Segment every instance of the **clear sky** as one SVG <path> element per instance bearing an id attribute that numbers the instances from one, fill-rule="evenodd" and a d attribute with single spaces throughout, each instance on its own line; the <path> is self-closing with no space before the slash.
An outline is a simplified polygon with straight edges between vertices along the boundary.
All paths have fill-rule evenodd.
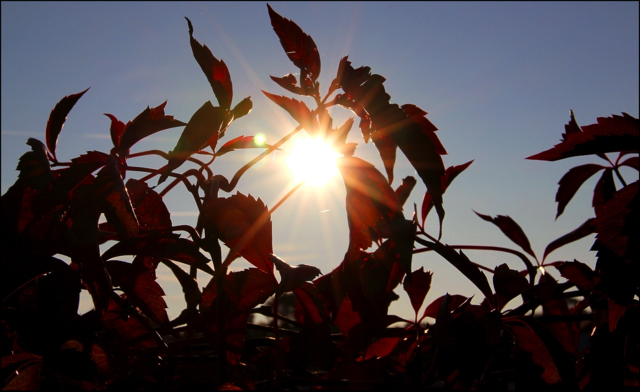
<path id="1" fill-rule="evenodd" d="M 336 74 L 339 59 L 347 54 L 355 67 L 365 65 L 386 78 L 385 86 L 394 104 L 413 103 L 428 112 L 449 155 L 444 156 L 445 166 L 459 165 L 475 158 L 475 162 L 455 180 L 443 198 L 446 211 L 443 242 L 451 244 L 496 245 L 516 248 L 495 226 L 478 218 L 471 209 L 487 215 L 510 215 L 523 228 L 540 258 L 547 243 L 570 231 L 592 216 L 591 199 L 597 176 L 586 182 L 561 216 L 555 223 L 557 182 L 570 167 L 590 162 L 599 163 L 598 158 L 584 157 L 551 163 L 523 159 L 556 145 L 573 108 L 579 125 L 595 123 L 597 118 L 625 112 L 638 118 L 639 79 L 639 8 L 637 2 L 490 3 L 344 2 L 309 3 L 275 2 L 270 5 L 284 17 L 294 20 L 316 42 L 322 59 L 322 94 Z M 291 96 L 268 78 L 298 71 L 284 53 L 270 25 L 266 3 L 112 2 L 1 2 L 1 89 L 2 193 L 15 182 L 17 159 L 28 150 L 27 137 L 43 140 L 49 112 L 62 97 L 91 87 L 71 112 L 59 139 L 57 158 L 67 161 L 89 150 L 110 151 L 109 120 L 103 113 L 110 113 L 126 123 L 147 107 L 168 101 L 165 112 L 185 122 L 207 99 L 217 104 L 208 83 L 192 55 L 185 15 L 194 23 L 194 37 L 227 63 L 233 81 L 234 103 L 251 94 L 255 110 L 232 125 L 226 138 L 263 133 L 272 144 L 297 125 L 285 112 L 266 98 L 260 90 Z M 310 263 L 327 273 L 340 263 L 347 248 L 348 229 L 344 204 L 345 189 L 340 177 L 324 188 L 301 187 L 273 216 L 273 251 L 291 264 Z M 271 207 L 294 185 L 285 161 L 290 143 L 284 149 L 257 165 L 243 177 L 235 190 L 261 198 Z M 414 257 L 414 269 L 423 266 L 436 274 L 426 304 L 444 293 L 473 295 L 477 289 L 441 257 L 425 252 Z M 174 223 L 196 225 L 196 207 L 183 191 L 170 192 L 165 198 Z M 593 235 L 553 253 L 548 261 L 576 259 L 594 266 Z M 257 149 L 231 153 L 217 160 L 212 169 L 230 178 L 240 166 L 258 154 Z M 137 144 L 132 151 L 173 149 L 182 127 L 161 132 Z M 184 307 L 181 290 L 168 270 L 159 270 L 159 279 L 167 294 L 171 318 Z M 469 258 L 490 268 L 505 262 L 515 269 L 524 269 L 519 259 L 503 254 L 469 251 Z M 347 140 L 359 143 L 356 155 L 373 163 L 384 173 L 376 148 L 364 143 L 355 125 Z M 408 161 L 398 152 L 394 189 L 406 175 L 415 175 Z M 406 295 L 398 289 L 401 298 L 390 310 L 404 317 L 414 317 Z M 419 207 L 426 187 L 419 182 L 404 209 L 408 218 L 415 202 Z M 434 212 L 427 222 L 427 231 L 437 235 L 437 220 Z M 339 125 L 351 114 L 338 108 L 332 114 Z M 162 161 L 138 159 L 134 164 L 160 166 Z M 622 169 L 623 176 L 633 181 L 638 172 Z M 236 262 L 231 267 L 239 269 L 250 266 L 245 262 Z"/>

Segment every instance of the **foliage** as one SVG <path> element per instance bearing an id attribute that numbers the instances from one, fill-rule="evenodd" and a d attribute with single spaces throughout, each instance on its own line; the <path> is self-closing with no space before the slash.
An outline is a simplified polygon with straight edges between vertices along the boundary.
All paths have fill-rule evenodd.
<path id="1" fill-rule="evenodd" d="M 496 226 L 523 251 L 491 246 L 450 246 L 424 231 L 424 222 L 432 207 L 443 222 L 442 196 L 455 177 L 470 167 L 472 161 L 445 169 L 441 156 L 446 153 L 424 111 L 412 104 L 394 105 L 385 90 L 384 78 L 343 58 L 325 96 L 319 91 L 320 57 L 314 41 L 298 25 L 267 6 L 272 26 L 300 76 L 270 77 L 289 93 L 313 98 L 317 107 L 309 108 L 303 101 L 266 92 L 266 96 L 289 113 L 300 125 L 273 145 L 260 144 L 251 136 L 236 137 L 215 150 L 231 125 L 252 110 L 250 96 L 233 107 L 233 87 L 227 66 L 194 38 L 192 23 L 187 19 L 191 48 L 217 99 L 218 107 L 206 101 L 185 124 L 164 113 L 166 103 L 146 109 L 126 125 L 110 113 L 112 148 L 109 154 L 92 151 L 64 163 L 56 159 L 57 140 L 69 112 L 86 91 L 64 97 L 52 110 L 45 134 L 46 145 L 33 138 L 26 143 L 32 148 L 18 160 L 19 179 L 2 197 L 2 371 L 5 389 L 86 389 L 215 387 L 219 389 L 300 388 L 312 386 L 323 389 L 502 389 L 604 390 L 638 385 L 639 277 L 638 181 L 627 184 L 618 171 L 621 165 L 638 169 L 639 120 L 626 114 L 597 119 L 597 123 L 579 128 L 572 114 L 560 144 L 529 159 L 553 161 L 581 155 L 597 155 L 609 165 L 587 164 L 572 168 L 560 181 L 556 197 L 559 216 L 585 180 L 602 170 L 593 198 L 595 217 L 549 244 L 539 260 L 521 227 L 509 216 L 476 214 Z M 340 265 L 322 277 L 316 266 L 292 266 L 273 254 L 270 211 L 260 198 L 233 192 L 244 172 L 301 130 L 328 140 L 342 156 L 337 163 L 345 183 L 350 244 Z M 434 274 L 412 267 L 412 254 L 433 250 L 475 284 L 485 297 L 478 306 L 465 296 L 446 294 L 423 307 Z M 371 140 L 379 151 L 387 176 L 355 155 L 356 145 L 345 141 L 354 121 L 335 127 L 327 109 L 338 104 L 356 114 L 365 144 Z M 419 217 L 406 218 L 402 208 L 417 180 L 408 176 L 396 191 L 390 187 L 398 147 L 408 159 L 427 188 Z M 192 195 L 200 213 L 195 226 L 174 226 L 162 196 L 181 183 Z M 177 318 L 170 321 L 155 271 L 160 262 L 170 268 L 183 289 L 187 306 Z M 595 232 L 596 270 L 576 260 L 544 263 L 551 251 Z M 260 148 L 264 151 L 229 179 L 212 173 L 210 166 L 220 157 L 241 148 Z M 185 127 L 173 151 L 130 152 L 139 140 L 171 127 Z M 492 270 L 473 262 L 462 250 L 468 249 L 508 252 L 525 264 L 518 270 L 503 264 Z M 412 321 L 388 314 L 389 304 L 399 296 L 407 294 L 416 314 Z M 168 161 L 162 168 L 135 167 L 128 162 L 144 155 L 159 155 Z M 86 314 L 77 315 L 80 290 L 89 291 L 95 308 Z M 230 263 L 241 256 L 256 267 L 229 273 Z M 171 180 L 161 193 L 148 183 L 157 175 L 159 184 Z M 507 311 L 504 305 L 519 296 L 523 304 Z M 266 324 L 253 324 L 256 313 L 273 321 Z M 186 160 L 200 168 L 177 172 Z M 102 254 L 99 246 L 109 240 L 116 243 Z M 147 173 L 143 178 L 125 180 L 128 173 Z M 223 260 L 220 241 L 231 249 Z M 126 255 L 134 256 L 132 263 L 116 259 Z M 604 153 L 618 153 L 615 164 Z M 55 257 L 59 254 L 71 259 L 70 265 Z M 553 266 L 565 281 L 555 280 Z M 614 172 L 623 187 L 615 186 Z M 262 305 L 275 294 L 272 305 Z"/>

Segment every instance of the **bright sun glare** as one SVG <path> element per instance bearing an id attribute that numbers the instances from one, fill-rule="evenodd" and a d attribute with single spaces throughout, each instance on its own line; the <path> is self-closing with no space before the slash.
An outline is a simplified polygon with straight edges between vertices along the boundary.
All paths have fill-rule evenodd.
<path id="1" fill-rule="evenodd" d="M 341 155 L 336 152 L 325 142 L 320 139 L 312 139 L 308 137 L 297 141 L 287 161 L 288 165 L 294 176 L 296 182 L 303 181 L 311 185 L 318 186 L 322 186 L 328 182 L 332 177 L 338 173 L 336 165 L 336 159 Z"/>

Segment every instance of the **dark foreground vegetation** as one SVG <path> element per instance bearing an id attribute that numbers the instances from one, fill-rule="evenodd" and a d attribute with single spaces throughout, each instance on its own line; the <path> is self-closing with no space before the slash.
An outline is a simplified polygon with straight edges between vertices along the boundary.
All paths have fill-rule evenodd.
<path id="1" fill-rule="evenodd" d="M 31 149 L 19 159 L 17 181 L 2 197 L 2 379 L 4 389 L 172 389 L 196 387 L 223 389 L 368 389 L 523 390 L 596 391 L 638 388 L 639 330 L 638 179 L 623 179 L 618 168 L 625 165 L 638 170 L 639 121 L 626 114 L 598 118 L 595 124 L 579 127 L 572 113 L 559 144 L 528 159 L 553 161 L 590 154 L 595 162 L 571 169 L 560 181 L 556 198 L 559 216 L 583 182 L 597 173 L 601 176 L 593 192 L 594 217 L 548 245 L 539 259 L 519 225 L 508 216 L 476 215 L 499 228 L 517 247 L 513 249 L 489 246 L 450 246 L 439 241 L 441 233 L 426 233 L 423 222 L 433 209 L 442 225 L 445 214 L 442 202 L 446 189 L 473 161 L 445 168 L 441 156 L 446 152 L 425 112 L 413 104 L 392 104 L 380 76 L 343 58 L 332 83 L 321 91 L 317 80 L 321 70 L 320 55 L 312 38 L 269 7 L 272 27 L 299 74 L 271 78 L 287 92 L 314 99 L 314 109 L 291 97 L 264 93 L 300 124 L 274 145 L 262 144 L 247 135 L 222 142 L 229 127 L 252 110 L 250 97 L 233 104 L 233 88 L 227 66 L 194 38 L 192 24 L 187 18 L 191 49 L 219 104 L 204 103 L 186 123 L 165 114 L 165 104 L 145 110 L 126 124 L 110 114 L 112 147 L 109 152 L 91 151 L 65 163 L 56 159 L 56 143 L 68 114 L 86 91 L 64 97 L 51 111 L 44 140 L 28 139 Z M 339 267 L 323 275 L 314 266 L 292 266 L 272 254 L 271 212 L 261 199 L 235 191 L 245 171 L 303 129 L 314 137 L 322 137 L 344 156 L 337 161 L 346 187 L 349 246 Z M 468 278 L 485 297 L 479 305 L 464 296 L 446 294 L 429 304 L 422 304 L 432 281 L 432 272 L 412 268 L 412 254 L 434 251 Z M 387 175 L 353 154 L 357 145 L 345 142 L 355 120 L 334 125 L 327 108 L 338 105 L 354 112 L 364 141 L 376 145 Z M 196 226 L 174 226 L 162 197 L 176 186 L 185 186 L 200 211 Z M 160 262 L 169 268 L 183 288 L 187 306 L 177 318 L 170 321 L 155 271 Z M 545 262 L 555 249 L 595 233 L 596 270 L 577 260 Z M 138 140 L 172 127 L 185 127 L 174 150 L 130 152 Z M 241 147 L 264 149 L 230 179 L 215 174 L 217 162 Z M 513 266 L 503 264 L 492 270 L 473 262 L 462 252 L 467 249 L 507 252 L 513 256 Z M 406 177 L 395 191 L 391 186 L 397 149 L 407 157 L 420 178 Z M 388 314 L 389 303 L 407 294 L 416 313 L 412 321 Z M 403 206 L 417 180 L 428 188 L 419 212 Z M 136 157 L 159 154 L 167 163 L 161 168 L 135 166 Z M 95 309 L 78 316 L 80 290 L 88 290 Z M 230 273 L 229 265 L 240 256 L 255 267 Z M 506 303 L 519 296 L 523 304 L 505 311 Z M 198 169 L 178 170 L 186 161 L 193 162 Z M 101 254 L 100 245 L 108 241 L 113 245 Z M 231 250 L 222 258 L 221 242 Z M 132 263 L 117 259 L 133 255 Z M 68 256 L 70 264 L 55 257 Z"/>

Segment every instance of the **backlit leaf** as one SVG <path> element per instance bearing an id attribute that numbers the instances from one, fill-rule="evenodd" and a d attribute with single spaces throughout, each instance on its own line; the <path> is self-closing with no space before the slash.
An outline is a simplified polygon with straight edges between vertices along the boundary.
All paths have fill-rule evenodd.
<path id="1" fill-rule="evenodd" d="M 183 131 L 174 149 L 169 153 L 169 161 L 157 184 L 159 184 L 165 181 L 168 176 L 168 174 L 180 166 L 194 153 L 202 149 L 212 136 L 216 135 L 220 130 L 227 116 L 224 109 L 212 105 L 208 100 L 203 106 L 196 111 Z"/>
<path id="2" fill-rule="evenodd" d="M 272 146 L 268 144 L 264 143 L 258 144 L 254 136 L 246 136 L 242 135 L 231 140 L 225 143 L 221 148 L 216 151 L 216 156 L 220 156 L 232 151 L 236 149 L 257 148 L 271 148 Z"/>
<path id="3" fill-rule="evenodd" d="M 320 56 L 315 43 L 312 38 L 308 35 L 294 22 L 281 16 L 277 13 L 267 4 L 269 14 L 272 26 L 280 41 L 285 52 L 294 65 L 309 74 L 312 80 L 316 81 L 320 73 L 321 67 Z"/>
<path id="4" fill-rule="evenodd" d="M 57 161 L 56 154 L 56 149 L 58 138 L 68 114 L 77 102 L 89 88 L 79 93 L 66 96 L 59 101 L 51 112 L 47 123 L 46 132 L 46 143 L 49 151 L 54 161 Z"/>
<path id="5" fill-rule="evenodd" d="M 288 97 L 275 95 L 264 91 L 262 91 L 267 97 L 287 111 L 298 123 L 304 127 L 311 137 L 317 137 L 319 130 L 319 125 L 317 119 L 311 112 L 304 102 Z"/>
<path id="6" fill-rule="evenodd" d="M 272 80 L 285 89 L 296 94 L 301 95 L 309 95 L 311 94 L 306 94 L 304 89 L 297 85 L 297 80 L 295 76 L 290 73 L 282 77 L 278 77 L 270 76 Z"/>
<path id="7" fill-rule="evenodd" d="M 539 160 L 554 161 L 570 157 L 603 153 L 623 151 L 629 150 L 629 146 L 638 146 L 640 135 L 640 122 L 635 118 L 623 112 L 623 116 L 613 115 L 613 117 L 601 117 L 597 118 L 597 124 L 593 124 L 582 127 L 581 132 L 577 132 L 574 126 L 571 125 L 572 132 L 568 132 L 564 135 L 565 139 L 560 143 L 548 150 L 529 157 L 526 159 Z M 573 123 L 575 121 L 572 114 Z"/>
<path id="8" fill-rule="evenodd" d="M 225 111 L 229 111 L 232 101 L 232 84 L 229 72 L 223 61 L 214 57 L 210 49 L 205 45 L 200 44 L 193 36 L 193 27 L 191 21 L 185 17 L 188 23 L 190 39 L 190 43 L 194 57 L 200 66 L 211 86 L 221 108 Z"/>
<path id="9" fill-rule="evenodd" d="M 433 273 L 430 271 L 425 272 L 422 266 L 420 269 L 416 270 L 411 273 L 411 279 L 410 283 L 406 278 L 402 286 L 409 296 L 413 308 L 416 314 L 417 315 L 430 288 Z"/>
<path id="10" fill-rule="evenodd" d="M 478 216 L 484 220 L 492 223 L 498 227 L 507 237 L 519 246 L 526 252 L 535 258 L 536 257 L 531 247 L 528 239 L 526 235 L 519 225 L 511 218 L 508 216 L 497 215 L 494 219 L 490 216 L 481 214 L 474 211 Z"/>
<path id="11" fill-rule="evenodd" d="M 598 279 L 592 269 L 587 265 L 576 260 L 572 262 L 565 262 L 554 265 L 560 272 L 562 276 L 582 290 L 592 290 Z"/>
<path id="12" fill-rule="evenodd" d="M 561 382 L 561 376 L 551 355 L 543 342 L 534 331 L 525 326 L 514 324 L 510 324 L 509 327 L 515 338 L 518 347 L 531 355 L 531 360 L 536 364 L 541 366 L 543 370 L 541 377 L 547 385 L 554 385 Z"/>
<path id="13" fill-rule="evenodd" d="M 622 166 L 626 166 L 639 170 L 639 158 L 637 155 L 636 157 L 632 157 L 627 159 L 623 162 L 618 165 Z"/>
<path id="14" fill-rule="evenodd" d="M 493 283 L 497 298 L 499 303 L 497 304 L 499 309 L 501 309 L 513 298 L 529 288 L 530 286 L 526 278 L 519 273 L 518 271 L 510 269 L 506 264 L 501 264 L 495 268 L 493 276 Z"/>
<path id="15" fill-rule="evenodd" d="M 637 180 L 616 192 L 612 198 L 601 205 L 597 214 L 596 218 L 592 223 L 596 228 L 596 242 L 591 250 L 599 250 L 603 247 L 607 248 L 623 259 L 634 260 L 638 252 L 638 227 L 637 222 L 638 200 L 638 182 Z"/>
<path id="16" fill-rule="evenodd" d="M 197 282 L 187 273 L 178 266 L 169 260 L 165 259 L 162 259 L 162 263 L 169 267 L 176 277 L 182 288 L 185 297 L 185 301 L 187 305 L 187 309 L 195 309 L 200 304 L 202 297 L 202 293 L 199 288 Z"/>
<path id="17" fill-rule="evenodd" d="M 189 240 L 181 238 L 175 234 L 165 234 L 157 236 L 150 236 L 127 239 L 119 242 L 101 255 L 104 261 L 118 256 L 127 255 L 147 256 L 165 258 L 195 266 L 207 273 L 214 275 L 213 270 L 207 265 L 208 259 L 199 251 L 199 247 L 193 242 Z"/>
<path id="18" fill-rule="evenodd" d="M 352 157 L 344 157 L 337 160 L 336 164 L 342 175 L 347 189 L 346 206 L 352 244 L 362 249 L 370 248 L 372 241 L 377 241 L 383 238 L 388 238 L 391 234 L 389 223 L 402 210 L 397 196 L 381 173 L 370 164 L 358 158 Z"/>
<path id="19" fill-rule="evenodd" d="M 170 214 L 161 196 L 154 190 L 149 188 L 146 182 L 141 181 L 134 179 L 129 179 L 126 184 L 127 189 L 141 230 L 165 229 L 172 227 Z"/>
<path id="20" fill-rule="evenodd" d="M 416 182 L 415 178 L 411 176 L 406 176 L 403 180 L 402 184 L 397 188 L 395 192 L 398 197 L 398 201 L 401 206 L 404 206 L 412 190 L 416 186 Z"/>
<path id="21" fill-rule="evenodd" d="M 443 295 L 435 300 L 427 306 L 423 315 L 421 318 L 430 317 L 434 319 L 437 317 L 441 304 L 446 296 Z M 463 303 L 469 299 L 461 295 L 449 295 L 448 307 L 450 312 L 451 312 L 458 308 Z"/>
<path id="22" fill-rule="evenodd" d="M 602 207 L 605 203 L 613 198 L 616 192 L 616 189 L 613 177 L 613 168 L 606 168 L 602 174 L 599 180 L 596 184 L 592 201 L 592 205 L 597 215 L 599 215 Z"/>
<path id="23" fill-rule="evenodd" d="M 257 200 L 250 195 L 246 196 L 238 192 L 230 197 L 224 198 L 209 199 L 205 201 L 205 207 L 207 211 L 207 215 L 213 225 L 215 236 L 224 242 L 230 249 L 239 246 L 241 242 L 245 244 L 238 250 L 239 254 L 256 267 L 268 274 L 273 274 L 273 265 L 268 256 L 273 253 L 272 244 L 272 224 L 267 207 L 259 197 Z"/>
<path id="24" fill-rule="evenodd" d="M 38 190 L 44 190 L 53 179 L 54 179 L 44 145 L 38 140 L 30 137 L 26 143 L 31 147 L 32 151 L 28 151 L 20 157 L 16 170 L 20 171 L 17 181 Z"/>
<path id="25" fill-rule="evenodd" d="M 232 108 L 231 113 L 233 116 L 234 120 L 235 120 L 249 114 L 253 107 L 253 104 L 251 100 L 251 96 L 249 96 L 240 101 L 239 103 L 235 105 L 233 109 Z"/>
<path id="26" fill-rule="evenodd" d="M 456 177 L 473 163 L 473 160 L 464 164 L 456 166 L 451 166 L 447 168 L 445 172 L 441 178 L 442 193 L 444 194 L 449 186 Z M 426 191 L 422 202 L 421 211 L 421 216 L 424 228 L 424 223 L 427 216 L 430 211 L 433 207 L 433 205 L 429 191 Z"/>
<path id="27" fill-rule="evenodd" d="M 563 176 L 559 182 L 559 187 L 555 197 L 558 204 L 556 219 L 562 214 L 565 208 L 583 183 L 593 175 L 599 171 L 607 167 L 595 164 L 587 164 L 572 168 Z"/>
<path id="28" fill-rule="evenodd" d="M 580 226 L 576 229 L 571 232 L 566 234 L 551 242 L 545 249 L 542 261 L 543 264 L 548 254 L 549 254 L 553 251 L 567 244 L 578 240 L 585 237 L 590 234 L 595 233 L 595 226 L 592 224 L 595 218 L 591 218 L 586 221 Z"/>
<path id="29" fill-rule="evenodd" d="M 116 146 L 116 150 L 121 157 L 126 157 L 130 149 L 134 144 L 148 136 L 163 130 L 187 125 L 179 120 L 175 120 L 173 116 L 165 115 L 164 111 L 167 101 L 154 108 L 148 107 L 144 110 L 133 120 L 126 124 L 119 139 L 119 143 Z M 105 114 L 112 119 L 111 132 L 112 140 L 117 139 L 117 133 L 122 123 L 109 114 Z M 115 124 L 115 132 L 114 129 L 114 122 Z"/>

